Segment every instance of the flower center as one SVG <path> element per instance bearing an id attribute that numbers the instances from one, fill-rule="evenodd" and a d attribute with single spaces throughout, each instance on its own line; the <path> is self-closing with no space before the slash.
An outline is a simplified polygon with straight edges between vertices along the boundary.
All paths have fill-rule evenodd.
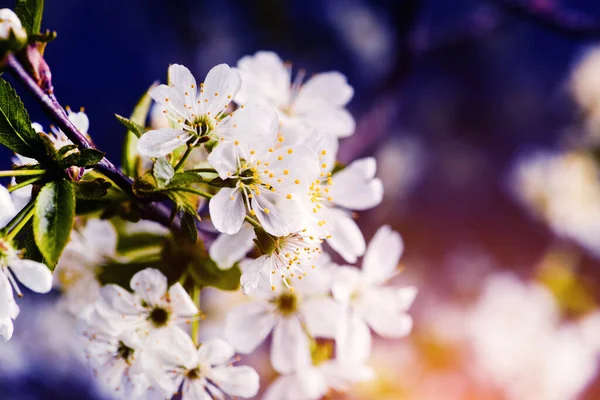
<path id="1" fill-rule="evenodd" d="M 214 120 L 211 116 L 206 114 L 203 114 L 197 117 L 192 121 L 186 121 L 186 124 L 196 136 L 200 138 L 206 136 L 215 129 L 215 124 Z"/>
<path id="2" fill-rule="evenodd" d="M 126 363 L 130 363 L 133 356 L 135 350 L 129 347 L 121 341 L 119 341 L 117 352 L 119 358 L 123 359 Z"/>
<path id="3" fill-rule="evenodd" d="M 157 328 L 166 326 L 170 318 L 170 314 L 168 310 L 160 307 L 155 307 L 149 312 L 148 320 Z"/>
<path id="4" fill-rule="evenodd" d="M 199 379 L 201 376 L 201 372 L 200 367 L 197 367 L 193 369 L 187 371 L 186 376 L 188 379 L 193 380 Z"/>
<path id="5" fill-rule="evenodd" d="M 291 278 L 296 278 L 300 280 L 306 275 L 304 268 L 321 253 L 321 249 L 317 242 L 310 243 L 316 239 L 312 236 L 307 237 L 310 241 L 306 240 L 301 234 L 291 234 L 285 237 L 278 238 L 275 244 L 275 248 L 272 256 L 275 257 L 274 267 L 271 271 L 272 274 L 270 278 L 279 274 L 283 282 L 290 290 L 293 294 L 293 286 L 291 282 Z M 272 291 L 276 289 L 271 280 Z M 315 268 L 313 264 L 312 268 Z"/>
<path id="6" fill-rule="evenodd" d="M 295 314 L 298 308 L 298 301 L 297 296 L 293 293 L 283 293 L 273 300 L 273 304 L 274 303 L 279 314 L 285 316 L 289 316 Z"/>
<path id="7" fill-rule="evenodd" d="M 333 347 L 333 343 L 330 339 L 325 341 L 320 339 L 314 341 L 311 345 L 311 353 L 312 365 L 317 366 L 328 360 L 332 358 L 334 349 Z"/>

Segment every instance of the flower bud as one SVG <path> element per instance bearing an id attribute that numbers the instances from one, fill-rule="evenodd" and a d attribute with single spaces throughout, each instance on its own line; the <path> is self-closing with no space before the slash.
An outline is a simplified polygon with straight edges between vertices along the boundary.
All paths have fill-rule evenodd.
<path id="1" fill-rule="evenodd" d="M 5 7 L 4 9 L 0 9 L 0 51 L 12 51 L 21 49 L 27 43 L 27 33 L 23 27 L 19 18 L 13 11 Z"/>

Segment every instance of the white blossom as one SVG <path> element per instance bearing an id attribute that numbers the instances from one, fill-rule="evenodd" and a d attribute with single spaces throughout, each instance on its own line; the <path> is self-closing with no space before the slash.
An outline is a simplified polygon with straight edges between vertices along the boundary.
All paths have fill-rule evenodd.
<path id="1" fill-rule="evenodd" d="M 103 319 L 98 317 L 95 307 L 92 305 L 83 310 L 80 316 L 78 329 L 85 342 L 84 351 L 94 374 L 100 381 L 120 399 L 141 399 L 143 394 L 149 390 L 151 384 L 150 380 L 144 371 L 144 366 L 141 361 L 141 354 L 143 346 L 143 341 L 134 330 L 117 332 L 110 329 L 103 323 Z"/>
<path id="2" fill-rule="evenodd" d="M 472 346 L 479 369 L 490 377 L 499 387 L 504 389 L 510 400 L 524 400 L 534 398 L 542 400 L 575 400 L 597 372 L 598 347 L 586 337 L 584 329 L 580 328 L 577 323 L 561 323 L 558 306 L 551 294 L 541 285 L 534 283 L 524 283 L 514 275 L 504 273 L 490 276 L 485 282 L 482 294 L 475 305 L 470 309 L 466 320 L 467 336 Z"/>
<path id="3" fill-rule="evenodd" d="M 33 291 L 39 293 L 46 293 L 50 291 L 52 287 L 52 274 L 46 265 L 35 261 L 20 258 L 17 250 L 13 248 L 12 244 L 4 239 L 0 239 L 0 337 L 6 341 L 12 337 L 13 330 L 12 319 L 16 318 L 19 312 L 14 300 L 13 289 L 22 297 L 17 281 Z"/>
<path id="4" fill-rule="evenodd" d="M 355 161 L 339 172 L 332 174 L 333 164 L 321 163 L 322 170 L 320 179 L 314 181 L 309 188 L 309 202 L 305 208 L 309 213 L 310 218 L 313 222 L 309 227 L 309 231 L 320 232 L 319 236 L 328 238 L 328 244 L 344 258 L 348 263 L 355 263 L 358 257 L 363 255 L 366 249 L 366 245 L 361 230 L 353 219 L 350 210 L 365 210 L 376 206 L 381 203 L 383 196 L 383 185 L 379 179 L 375 178 L 376 162 L 374 158 L 369 157 Z"/>
<path id="5" fill-rule="evenodd" d="M 204 343 L 197 349 L 189 336 L 182 331 L 178 331 L 177 335 L 168 342 L 163 342 L 164 346 L 153 349 L 152 357 L 156 360 L 151 376 L 153 381 L 166 398 L 170 398 L 181 389 L 182 400 L 211 399 L 223 399 L 226 395 L 247 398 L 253 397 L 257 394 L 259 387 L 259 376 L 253 368 L 246 366 L 233 366 L 235 352 L 234 348 L 222 339 L 213 339 Z"/>
<path id="6" fill-rule="evenodd" d="M 337 339 L 340 347 L 345 350 L 338 354 L 338 358 L 351 356 L 353 360 L 364 361 L 369 357 L 371 346 L 371 334 L 369 328 L 385 338 L 398 338 L 408 335 L 412 328 L 412 319 L 407 313 L 417 293 L 416 287 L 406 287 L 384 286 L 387 281 L 396 275 L 398 265 L 404 249 L 404 244 L 399 234 L 391 230 L 389 226 L 381 226 L 371 241 L 364 257 L 361 270 L 351 267 L 340 267 L 334 274 L 334 279 L 332 287 L 334 298 L 346 306 L 345 321 Z"/>
<path id="7" fill-rule="evenodd" d="M 600 210 L 597 206 L 600 201 L 600 186 L 598 182 L 600 172 L 594 160 L 590 157 L 582 153 L 555 153 L 543 151 L 539 151 L 517 160 L 510 175 L 511 188 L 518 199 L 537 217 L 545 221 L 558 236 L 572 239 L 589 251 L 596 257 L 600 257 Z"/>
<path id="8" fill-rule="evenodd" d="M 225 325 L 225 338 L 241 353 L 247 354 L 255 350 L 272 331 L 273 335 L 271 343 L 271 364 L 280 373 L 292 373 L 300 366 L 307 366 L 310 362 L 310 346 L 308 336 L 333 339 L 338 331 L 342 307 L 329 296 L 330 281 L 326 267 L 322 264 L 321 269 L 317 269 L 298 281 L 293 292 L 289 290 L 284 285 L 280 285 L 279 290 L 256 291 L 251 297 L 253 301 L 236 305 L 228 312 Z"/>
<path id="9" fill-rule="evenodd" d="M 355 121 L 345 107 L 354 94 L 353 88 L 347 83 L 346 77 L 338 72 L 330 72 L 315 74 L 306 83 L 302 84 L 305 72 L 301 70 L 292 83 L 290 65 L 285 64 L 274 52 L 259 51 L 254 56 L 246 56 L 239 60 L 237 68 L 242 78 L 241 88 L 235 97 L 235 101 L 239 103 L 254 102 L 276 108 L 280 117 L 282 131 L 291 144 L 304 140 L 307 134 L 311 136 L 322 133 L 341 138 L 353 135 L 355 128 Z"/>
<path id="10" fill-rule="evenodd" d="M 117 285 L 109 284 L 101 288 L 101 297 L 95 304 L 97 313 L 105 319 L 107 324 L 117 331 L 134 330 L 144 336 L 165 328 L 172 328 L 181 323 L 188 322 L 198 314 L 199 310 L 181 284 L 177 283 L 168 288 L 167 279 L 159 270 L 148 268 L 135 274 L 131 280 L 130 285 L 134 293 L 128 291 Z"/>
<path id="11" fill-rule="evenodd" d="M 328 394 L 330 390 L 334 390 L 338 392 L 348 392 L 353 384 L 370 380 L 373 376 L 373 372 L 371 368 L 363 364 L 354 364 L 344 363 L 334 359 L 325 361 L 318 364 L 309 366 L 294 373 L 278 377 L 267 390 L 263 399 L 266 400 L 317 400 Z"/>
<path id="12" fill-rule="evenodd" d="M 321 258 L 322 251 L 321 244 L 322 240 L 306 233 L 301 232 L 275 238 L 271 237 L 264 238 L 272 248 L 265 254 L 249 262 L 241 277 L 242 290 L 246 295 L 258 291 L 275 291 L 280 281 L 293 293 L 295 282 L 299 282 L 306 276 L 308 270 L 315 269 Z"/>
<path id="13" fill-rule="evenodd" d="M 163 157 L 187 143 L 194 145 L 201 141 L 220 140 L 226 132 L 237 128 L 250 138 L 246 139 L 259 141 L 264 131 L 264 123 L 271 123 L 270 112 L 262 108 L 240 109 L 229 114 L 226 113 L 228 106 L 239 89 L 242 80 L 238 73 L 225 64 L 221 64 L 211 69 L 198 92 L 195 79 L 187 68 L 177 64 L 169 66 L 169 85 L 161 85 L 150 90 L 150 96 L 157 102 L 170 122 L 170 126 L 146 132 L 138 141 L 138 150 L 143 155 L 151 157 Z"/>
<path id="14" fill-rule="evenodd" d="M 219 144 L 211 153 L 208 158 L 209 163 L 217 170 L 221 179 L 231 182 L 233 187 L 223 187 L 210 201 L 209 206 L 212 222 L 220 232 L 231 234 L 238 232 L 248 211 L 251 216 L 255 216 L 267 232 L 276 236 L 283 236 L 302 229 L 302 206 L 299 200 L 308 193 L 308 188 L 318 175 L 318 157 L 308 146 L 285 146 L 275 149 L 275 145 L 283 141 L 282 137 L 276 139 L 276 125 L 271 124 L 270 135 L 259 143 L 246 140 L 250 136 L 241 131 L 232 130 L 227 140 Z"/>
<path id="15" fill-rule="evenodd" d="M 55 283 L 63 292 L 60 305 L 76 316 L 85 306 L 97 300 L 100 294 L 100 283 L 97 278 L 101 266 L 110 261 L 116 259 L 117 242 L 118 238 L 116 230 L 110 222 L 97 219 L 90 219 L 83 228 L 72 230 L 69 242 L 65 248 L 57 264 L 55 271 L 56 278 Z"/>

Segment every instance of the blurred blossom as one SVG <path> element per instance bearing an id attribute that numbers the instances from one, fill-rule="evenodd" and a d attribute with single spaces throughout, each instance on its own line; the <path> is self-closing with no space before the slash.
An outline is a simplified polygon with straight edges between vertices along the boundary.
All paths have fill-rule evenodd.
<path id="1" fill-rule="evenodd" d="M 600 45 L 596 45 L 588 49 L 579 60 L 572 71 L 569 86 L 572 95 L 583 112 L 586 119 L 586 125 L 590 136 L 590 140 L 597 143 L 600 139 Z"/>
<path id="2" fill-rule="evenodd" d="M 558 236 L 573 240 L 586 249 L 596 257 L 600 257 L 600 195 L 599 174 L 597 166 L 593 159 L 585 154 L 573 152 L 561 153 L 556 153 L 545 151 L 539 151 L 523 156 L 516 161 L 510 176 L 510 184 L 514 194 L 534 215 L 545 221 Z"/>
<path id="3" fill-rule="evenodd" d="M 340 38 L 354 56 L 360 67 L 357 69 L 369 71 L 363 78 L 374 80 L 388 73 L 393 64 L 394 58 L 395 34 L 388 21 L 381 15 L 377 14 L 373 8 L 363 1 L 328 1 L 326 9 L 326 13 L 333 26 L 337 31 Z"/>
<path id="4" fill-rule="evenodd" d="M 383 142 L 376 154 L 378 169 L 378 176 L 382 181 L 385 189 L 384 196 L 384 200 L 399 200 L 405 198 L 419 181 L 425 171 L 427 161 L 425 151 L 421 142 L 417 139 L 411 137 L 399 138 L 393 137 Z"/>
<path id="5" fill-rule="evenodd" d="M 471 341 L 476 361 L 483 373 L 487 375 L 500 387 L 505 391 L 509 399 L 520 400 L 538 399 L 543 400 L 564 400 L 575 399 L 597 373 L 597 346 L 587 340 L 579 323 L 561 323 L 558 306 L 551 294 L 542 286 L 536 283 L 524 283 L 515 276 L 507 273 L 501 273 L 490 276 L 485 283 L 482 295 L 467 317 L 467 336 Z"/>
<path id="6" fill-rule="evenodd" d="M 20 303 L 21 312 L 19 318 L 15 323 L 18 328 L 10 341 L 0 344 L 0 398 L 37 399 L 59 398 L 58 393 L 70 393 L 70 399 L 86 399 L 109 398 L 96 388 L 90 371 L 85 367 L 81 343 L 75 334 L 73 317 L 60 310 L 51 301 L 43 302 L 27 293 Z"/>

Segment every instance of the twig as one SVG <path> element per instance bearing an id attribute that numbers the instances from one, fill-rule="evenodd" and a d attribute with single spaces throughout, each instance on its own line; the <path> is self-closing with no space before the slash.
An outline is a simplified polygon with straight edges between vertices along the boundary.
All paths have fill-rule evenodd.
<path id="1" fill-rule="evenodd" d="M 501 9 L 516 16 L 556 31 L 568 36 L 583 38 L 600 37 L 600 17 L 595 17 L 579 12 L 571 10 L 563 9 L 555 5 L 553 1 L 549 0 L 490 0 Z"/>
<path id="2" fill-rule="evenodd" d="M 77 128 L 69 119 L 64 109 L 58 102 L 53 94 L 45 92 L 23 67 L 13 54 L 7 55 L 7 68 L 17 79 L 25 85 L 34 96 L 38 102 L 53 121 L 65 134 L 72 142 L 82 148 L 95 148 L 90 142 Z M 131 198 L 143 204 L 142 216 L 146 219 L 152 220 L 161 224 L 179 231 L 181 226 L 176 222 L 171 222 L 168 209 L 163 205 L 156 203 L 146 203 L 142 200 L 136 197 L 132 189 L 132 180 L 126 176 L 113 164 L 105 157 L 94 167 L 112 181 Z"/>

